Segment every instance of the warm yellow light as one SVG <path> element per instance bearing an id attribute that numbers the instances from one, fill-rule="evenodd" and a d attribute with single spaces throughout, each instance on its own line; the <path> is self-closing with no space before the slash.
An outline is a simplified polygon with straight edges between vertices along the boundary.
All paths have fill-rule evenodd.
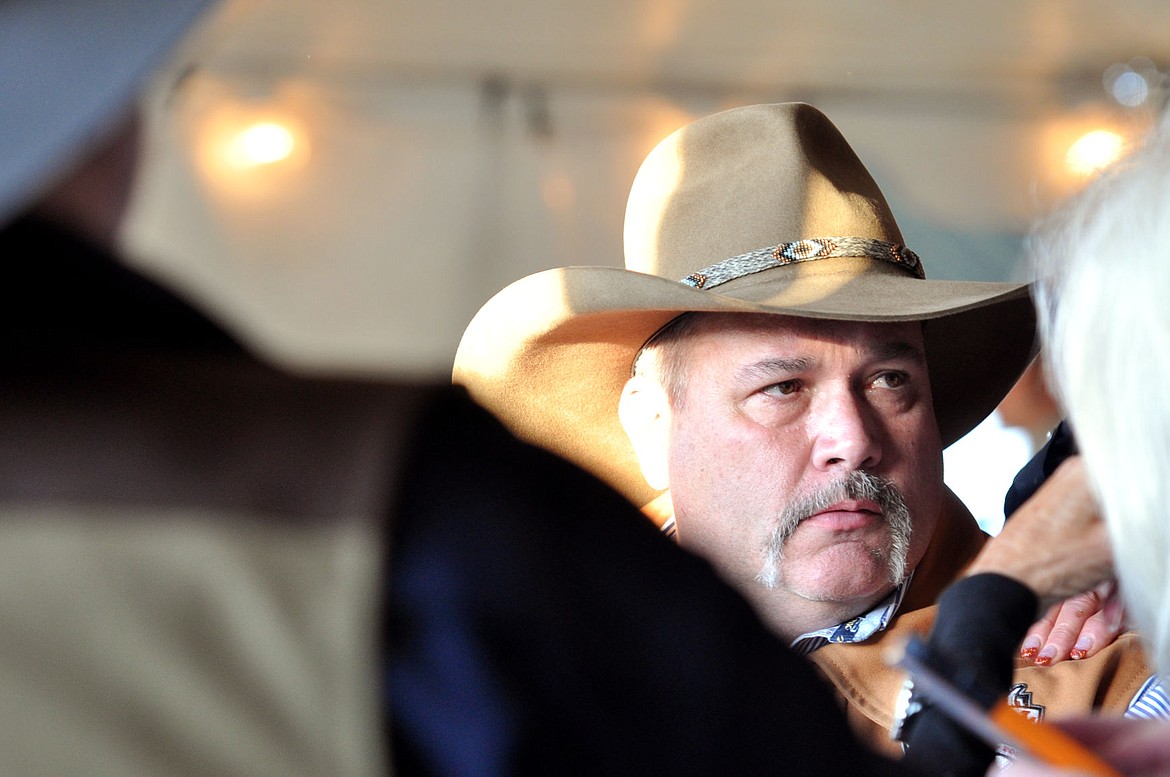
<path id="1" fill-rule="evenodd" d="M 274 197 L 284 197 L 297 188 L 306 171 L 306 164 L 310 156 L 310 142 L 300 117 L 288 111 L 236 103 L 225 100 L 202 113 L 195 127 L 197 134 L 193 146 L 200 169 L 205 179 L 219 191 L 235 198 L 246 198 L 271 203 Z"/>
<path id="2" fill-rule="evenodd" d="M 1065 165 L 1074 174 L 1082 176 L 1090 176 L 1108 166 L 1118 159 L 1124 151 L 1125 141 L 1121 135 L 1111 130 L 1098 129 L 1085 133 L 1069 147 L 1065 157 Z"/>
<path id="3" fill-rule="evenodd" d="M 234 168 L 245 168 L 273 164 L 289 158 L 293 153 L 296 143 L 292 131 L 284 125 L 273 121 L 262 121 L 248 126 L 241 131 L 229 142 L 226 151 L 228 161 Z"/>

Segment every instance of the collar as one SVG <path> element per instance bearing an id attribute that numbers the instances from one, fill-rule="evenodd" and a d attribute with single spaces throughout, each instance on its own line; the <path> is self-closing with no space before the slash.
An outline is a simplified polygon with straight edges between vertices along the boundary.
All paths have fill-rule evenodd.
<path id="1" fill-rule="evenodd" d="M 827 644 L 845 644 L 865 641 L 875 634 L 885 629 L 898 609 L 913 577 L 913 571 L 894 591 L 871 610 L 846 622 L 800 635 L 794 639 L 790 646 L 798 655 L 806 655 Z"/>
<path id="2" fill-rule="evenodd" d="M 660 527 L 660 531 L 664 536 L 673 540 L 676 538 L 677 530 L 676 522 L 674 517 L 672 514 Z"/>

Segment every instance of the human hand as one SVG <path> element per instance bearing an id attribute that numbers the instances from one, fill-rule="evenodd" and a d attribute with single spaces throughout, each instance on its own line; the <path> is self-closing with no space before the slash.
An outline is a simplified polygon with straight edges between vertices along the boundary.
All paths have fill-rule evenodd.
<path id="1" fill-rule="evenodd" d="M 1030 587 L 1039 597 L 1042 609 L 1046 609 L 1070 597 L 1088 590 L 1112 577 L 1113 565 L 1105 526 L 1090 490 L 1081 457 L 1073 456 L 1061 463 L 1048 479 L 1016 512 L 998 535 L 990 539 L 968 569 L 967 574 L 991 572 L 1011 577 Z"/>
<path id="2" fill-rule="evenodd" d="M 1092 749 L 1125 777 L 1170 777 L 1170 720 L 1140 720 L 1115 717 L 1086 717 L 1061 722 L 1057 725 Z M 1060 769 L 1028 760 L 1020 760 L 1003 769 L 993 766 L 988 772 L 988 777 L 1094 777 L 1088 773 L 1075 770 Z"/>
<path id="3" fill-rule="evenodd" d="M 1113 580 L 1109 580 L 1084 593 L 1076 595 L 1050 608 L 1040 620 L 1030 628 L 1021 646 L 1020 657 L 1046 667 L 1068 658 L 1076 660 L 1091 657 L 1113 642 L 1125 627 L 1124 608 Z"/>

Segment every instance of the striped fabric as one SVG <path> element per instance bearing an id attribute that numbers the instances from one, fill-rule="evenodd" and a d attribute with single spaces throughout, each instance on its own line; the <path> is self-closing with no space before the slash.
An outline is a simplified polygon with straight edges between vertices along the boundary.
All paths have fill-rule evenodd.
<path id="1" fill-rule="evenodd" d="M 672 516 L 664 522 L 660 528 L 660 532 L 667 538 L 674 539 L 677 533 L 677 528 L 675 518 Z"/>
<path id="2" fill-rule="evenodd" d="M 1159 675 L 1154 674 L 1142 687 L 1135 696 L 1125 714 L 1125 718 L 1142 719 L 1170 719 L 1170 697 L 1162 683 Z"/>

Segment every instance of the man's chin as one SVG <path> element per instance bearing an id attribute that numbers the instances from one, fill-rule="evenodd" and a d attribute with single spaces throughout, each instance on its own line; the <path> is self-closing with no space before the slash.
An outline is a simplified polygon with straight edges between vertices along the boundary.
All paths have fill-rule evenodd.
<path id="1" fill-rule="evenodd" d="M 810 588 L 806 589 L 792 588 L 793 592 L 807 601 L 840 604 L 845 604 L 855 602 L 861 607 L 867 607 L 875 605 L 896 588 L 887 578 L 881 586 L 869 587 L 841 588 L 827 589 Z M 852 615 L 863 615 L 866 610 L 862 609 Z"/>
<path id="2" fill-rule="evenodd" d="M 803 570 L 799 568 L 783 569 L 777 581 L 777 587 L 785 588 L 809 601 L 838 603 L 879 601 L 896 588 L 891 576 L 889 565 L 860 562 L 844 567 L 835 566 L 829 569 Z"/>

